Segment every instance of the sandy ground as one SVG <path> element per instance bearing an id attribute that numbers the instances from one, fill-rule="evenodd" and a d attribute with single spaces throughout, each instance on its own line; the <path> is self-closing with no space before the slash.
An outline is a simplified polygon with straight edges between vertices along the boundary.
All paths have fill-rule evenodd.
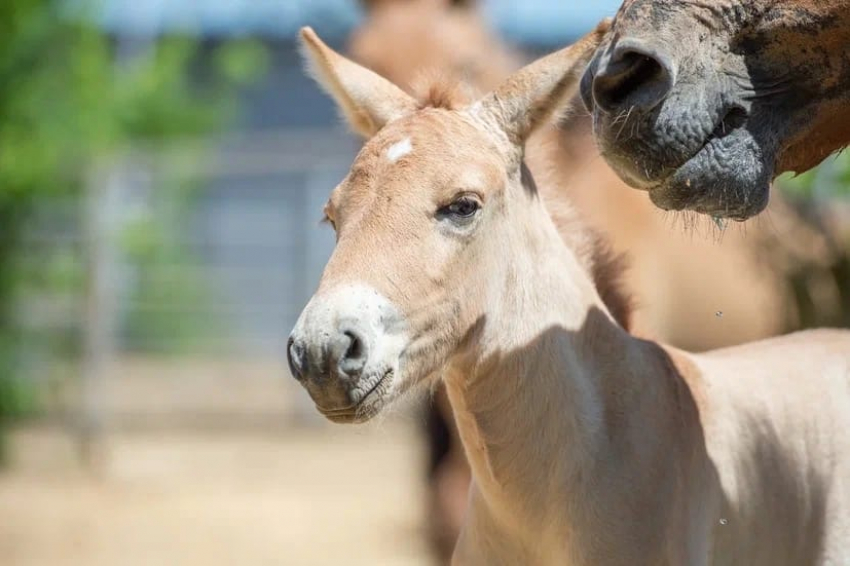
<path id="1" fill-rule="evenodd" d="M 249 371 L 236 379 L 229 371 L 215 377 L 198 368 L 183 367 L 177 373 L 197 377 L 170 388 L 165 367 L 154 367 L 156 380 L 149 380 L 147 371 L 126 371 L 112 381 L 108 393 L 112 413 L 100 464 L 93 473 L 80 465 L 73 439 L 66 430 L 36 425 L 19 429 L 12 435 L 12 465 L 0 475 L 0 564 L 6 566 L 243 565 L 358 565 L 414 566 L 430 564 L 423 534 L 424 524 L 421 444 L 410 419 L 390 418 L 375 426 L 357 427 L 285 425 L 274 404 L 291 407 L 290 390 L 259 374 L 253 382 Z"/>

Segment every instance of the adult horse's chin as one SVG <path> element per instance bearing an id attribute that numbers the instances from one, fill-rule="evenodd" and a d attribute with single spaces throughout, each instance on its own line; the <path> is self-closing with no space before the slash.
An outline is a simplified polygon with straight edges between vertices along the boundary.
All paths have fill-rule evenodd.
<path id="1" fill-rule="evenodd" d="M 661 209 L 675 211 L 689 210 L 716 217 L 743 221 L 760 213 L 768 205 L 770 184 L 774 171 L 774 159 L 769 136 L 762 135 L 751 126 L 748 104 L 734 100 L 727 91 L 712 96 L 684 93 L 673 96 L 643 113 L 611 113 L 602 108 L 590 93 L 588 84 L 592 79 L 592 66 L 583 93 L 586 104 L 594 117 L 594 130 L 603 156 L 615 172 L 630 186 L 648 191 L 654 204 Z"/>
<path id="2" fill-rule="evenodd" d="M 711 137 L 696 154 L 666 176 L 656 181 L 647 187 L 652 202 L 661 209 L 675 211 L 690 210 L 720 218 L 726 218 L 742 221 L 759 214 L 768 204 L 770 183 L 773 173 L 752 135 L 744 129 L 738 129 L 723 138 Z"/>

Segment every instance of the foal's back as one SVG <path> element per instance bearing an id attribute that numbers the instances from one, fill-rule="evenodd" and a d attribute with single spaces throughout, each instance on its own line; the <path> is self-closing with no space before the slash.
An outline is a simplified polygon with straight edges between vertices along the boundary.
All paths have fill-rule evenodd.
<path id="1" fill-rule="evenodd" d="M 839 565 L 850 564 L 850 331 L 821 330 L 797 333 L 788 336 L 716 351 L 695 358 L 702 375 L 695 396 L 699 401 L 708 454 L 717 472 L 722 490 L 721 515 L 715 523 L 714 564 L 737 564 L 774 566 Z"/>

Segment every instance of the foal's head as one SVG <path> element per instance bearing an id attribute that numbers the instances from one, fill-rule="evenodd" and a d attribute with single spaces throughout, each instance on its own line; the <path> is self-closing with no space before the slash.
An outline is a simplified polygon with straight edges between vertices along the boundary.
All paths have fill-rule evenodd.
<path id="1" fill-rule="evenodd" d="M 337 234 L 337 246 L 325 270 L 318 291 L 302 313 L 289 341 L 288 352 L 293 375 L 306 387 L 321 412 L 336 422 L 356 422 L 370 419 L 391 399 L 440 370 L 452 356 L 462 354 L 485 319 L 498 319 L 523 291 L 516 286 L 517 265 L 529 260 L 512 249 L 528 249 L 531 231 L 543 230 L 557 236 L 522 165 L 523 142 L 575 88 L 577 77 L 607 27 L 603 25 L 578 43 L 526 67 L 477 103 L 461 108 L 417 102 L 388 81 L 330 50 L 309 28 L 301 32 L 306 54 L 316 78 L 331 94 L 354 129 L 368 139 L 347 176 L 330 196 L 324 213 Z"/>

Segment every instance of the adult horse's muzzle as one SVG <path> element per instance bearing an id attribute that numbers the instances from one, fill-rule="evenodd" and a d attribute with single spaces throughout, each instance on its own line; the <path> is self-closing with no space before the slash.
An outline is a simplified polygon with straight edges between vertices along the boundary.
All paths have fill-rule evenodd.
<path id="1" fill-rule="evenodd" d="M 291 373 L 307 390 L 320 412 L 330 420 L 341 423 L 365 422 L 377 414 L 389 399 L 398 370 L 399 359 L 406 342 L 401 318 L 394 306 L 375 290 L 364 286 L 348 286 L 316 295 L 305 308 L 289 338 L 287 353 Z"/>
<path id="2" fill-rule="evenodd" d="M 742 74 L 725 73 L 715 69 L 711 60 L 684 70 L 677 59 L 675 47 L 657 38 L 632 36 L 620 30 L 598 49 L 582 76 L 581 95 L 593 118 L 595 136 L 602 154 L 614 171 L 630 186 L 648 191 L 653 204 L 665 210 L 690 210 L 719 217 L 744 220 L 763 210 L 769 198 L 769 185 L 774 173 L 775 142 L 749 118 L 757 111 Z"/>

